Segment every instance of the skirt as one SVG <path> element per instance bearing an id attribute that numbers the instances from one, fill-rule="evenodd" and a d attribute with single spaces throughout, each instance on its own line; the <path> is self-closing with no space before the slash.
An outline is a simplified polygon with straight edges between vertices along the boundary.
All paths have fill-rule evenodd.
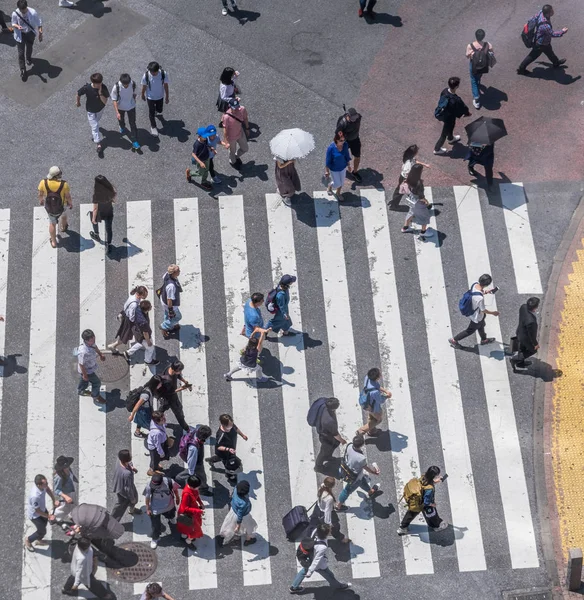
<path id="1" fill-rule="evenodd" d="M 146 406 L 143 404 L 136 413 L 133 421 L 136 426 L 141 428 L 148 429 L 150 428 L 150 424 L 152 412 L 151 408 Z"/>
<path id="2" fill-rule="evenodd" d="M 134 324 L 128 319 L 126 315 L 122 312 L 123 316 L 117 332 L 115 337 L 123 344 L 127 344 L 134 336 Z"/>
<path id="3" fill-rule="evenodd" d="M 277 162 L 275 165 L 275 177 L 279 194 L 285 198 L 289 198 L 301 190 L 300 180 L 295 167 L 295 163 L 292 163 L 283 168 L 279 168 Z"/>
<path id="4" fill-rule="evenodd" d="M 219 534 L 223 539 L 224 543 L 229 543 L 235 535 L 235 529 L 237 525 L 237 517 L 232 508 L 231 507 L 228 513 L 224 520 Z M 252 536 L 257 529 L 257 524 L 249 512 L 248 514 L 243 517 L 238 534 L 240 536 Z"/>
<path id="5" fill-rule="evenodd" d="M 332 182 L 332 188 L 335 189 L 342 187 L 345 181 L 346 172 L 346 168 L 341 171 L 330 171 Z"/>
<path id="6" fill-rule="evenodd" d="M 426 225 L 427 226 L 430 222 L 430 210 L 425 202 L 418 201 L 413 208 L 413 216 L 414 220 L 417 224 L 422 226 Z"/>

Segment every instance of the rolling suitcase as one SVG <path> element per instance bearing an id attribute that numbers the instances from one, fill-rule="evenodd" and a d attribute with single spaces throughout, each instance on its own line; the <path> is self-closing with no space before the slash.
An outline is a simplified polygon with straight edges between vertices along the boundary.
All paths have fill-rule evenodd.
<path id="1" fill-rule="evenodd" d="M 295 506 L 282 518 L 282 523 L 287 539 L 292 542 L 300 541 L 309 525 L 310 521 L 308 515 L 309 511 L 316 505 L 316 501 L 308 510 L 303 506 Z"/>

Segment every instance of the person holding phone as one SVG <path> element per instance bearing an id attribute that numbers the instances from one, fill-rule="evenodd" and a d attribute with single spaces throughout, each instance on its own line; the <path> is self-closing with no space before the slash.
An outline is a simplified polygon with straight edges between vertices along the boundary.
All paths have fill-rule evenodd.
<path id="1" fill-rule="evenodd" d="M 38 33 L 38 41 L 42 43 L 43 35 L 42 21 L 36 10 L 28 7 L 27 0 L 17 0 L 17 9 L 11 14 L 11 22 L 13 34 L 17 46 L 19 67 L 22 81 L 26 81 L 28 77 L 26 69 L 26 65 L 31 66 L 33 63 L 32 58 L 33 44 Z"/>

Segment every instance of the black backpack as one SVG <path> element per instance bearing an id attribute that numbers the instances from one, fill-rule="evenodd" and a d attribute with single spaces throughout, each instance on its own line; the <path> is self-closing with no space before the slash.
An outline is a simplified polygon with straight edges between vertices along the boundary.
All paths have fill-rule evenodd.
<path id="1" fill-rule="evenodd" d="M 306 537 L 308 538 L 303 538 L 298 547 L 296 552 L 296 556 L 298 561 L 303 568 L 308 569 L 313 561 L 314 557 L 315 546 L 318 544 L 324 544 L 325 542 L 315 539 L 311 537 Z"/>
<path id="2" fill-rule="evenodd" d="M 119 82 L 115 84 L 113 89 L 118 100 L 119 102 L 120 96 L 120 82 Z M 135 96 L 136 88 L 136 84 L 132 79 L 132 85 L 133 93 Z M 163 77 L 163 82 L 164 80 L 164 75 Z"/>
<path id="3" fill-rule="evenodd" d="M 46 197 L 44 203 L 45 208 L 48 214 L 55 217 L 59 217 L 64 211 L 63 201 L 61 195 L 65 182 L 61 181 L 57 191 L 51 191 L 48 185 L 48 180 L 44 178 L 44 183 L 46 191 Z"/>
<path id="4" fill-rule="evenodd" d="M 144 77 L 145 77 L 148 88 L 150 89 L 151 85 L 151 82 L 148 69 L 147 67 Z M 165 78 L 165 71 L 160 66 L 161 80 L 162 84 L 164 84 Z"/>
<path id="5" fill-rule="evenodd" d="M 538 29 L 541 24 L 539 21 L 539 18 L 542 13 L 541 12 L 533 17 L 525 24 L 521 34 L 521 37 L 524 43 L 527 48 L 533 48 L 535 44 Z"/>
<path id="6" fill-rule="evenodd" d="M 279 310 L 278 306 L 276 302 L 276 296 L 279 291 L 281 291 L 277 288 L 273 288 L 275 289 L 270 290 L 267 295 L 265 299 L 265 306 L 267 311 L 271 314 L 276 314 Z"/>
<path id="7" fill-rule="evenodd" d="M 132 412 L 141 395 L 144 391 L 144 386 L 141 386 L 130 391 L 125 402 L 128 412 Z"/>
<path id="8" fill-rule="evenodd" d="M 489 46 L 487 42 L 482 44 L 482 48 L 479 50 L 475 49 L 474 43 L 471 43 L 471 48 L 473 49 L 473 53 L 471 57 L 472 70 L 473 74 L 483 74 L 488 72 L 489 68 L 489 60 L 488 58 Z"/>

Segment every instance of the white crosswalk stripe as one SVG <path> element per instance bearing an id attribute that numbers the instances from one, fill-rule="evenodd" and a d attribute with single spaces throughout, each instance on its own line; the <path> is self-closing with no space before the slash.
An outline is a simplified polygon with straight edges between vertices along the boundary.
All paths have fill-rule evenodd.
<path id="1" fill-rule="evenodd" d="M 0 212 L 0 315 L 4 316 L 6 312 L 6 306 L 8 282 L 8 264 L 9 252 L 10 230 L 10 209 L 1 209 Z M 0 422 L 2 415 L 3 386 L 4 372 L 4 363 L 0 364 Z M 3 325 L 0 329 L 0 357 L 4 357 L 5 345 L 5 328 Z"/>
<path id="2" fill-rule="evenodd" d="M 458 571 L 483 571 L 489 568 L 489 550 L 474 483 L 482 468 L 472 462 L 467 427 L 473 416 L 463 406 L 456 352 L 447 344 L 452 332 L 444 255 L 448 250 L 448 242 L 441 248 L 435 235 L 426 242 L 399 233 L 396 216 L 386 210 L 386 192 L 361 188 L 362 204 L 358 214 L 362 222 L 371 289 L 358 292 L 371 294 L 374 313 L 373 323 L 385 385 L 394 393 L 385 410 L 391 448 L 379 461 L 384 482 L 392 471 L 396 498 L 400 499 L 406 482 L 428 466 L 419 461 L 428 455 L 415 410 L 418 396 L 410 377 L 405 328 L 393 248 L 409 244 L 419 280 L 427 350 L 431 372 L 424 374 L 433 388 L 439 443 L 449 480 L 437 491 L 440 513 L 452 517 Z M 276 581 L 271 545 L 284 539 L 279 516 L 268 513 L 268 495 L 274 493 L 292 506 L 313 504 L 319 479 L 313 469 L 315 452 L 314 433 L 305 421 L 313 386 L 307 371 L 310 353 L 302 334 L 278 339 L 277 350 L 283 369 L 277 393 L 281 395 L 288 490 L 271 490 L 269 476 L 273 450 L 263 439 L 262 388 L 238 373 L 230 384 L 232 415 L 250 440 L 237 445 L 245 470 L 238 477 L 251 483 L 252 515 L 258 524 L 257 542 L 223 558 L 214 544 L 227 506 L 205 496 L 204 536 L 182 554 L 188 590 L 221 588 L 223 566 L 240 571 L 240 586 L 268 586 Z M 186 421 L 192 425 L 208 423 L 213 410 L 209 393 L 210 352 L 207 343 L 204 302 L 225 297 L 227 342 L 221 364 L 237 364 L 247 340 L 241 334 L 244 303 L 255 290 L 250 289 L 250 270 L 255 265 L 250 241 L 243 196 L 220 196 L 215 210 L 221 231 L 215 250 L 225 289 L 206 289 L 202 211 L 209 209 L 196 198 L 173 199 L 171 233 L 175 255 L 164 257 L 164 264 L 179 263 L 183 288 L 178 354 L 194 390 L 183 397 Z M 337 414 L 342 435 L 350 440 L 364 419 L 357 398 L 364 374 L 357 371 L 355 320 L 350 308 L 354 292 L 348 284 L 347 236 L 356 234 L 346 229 L 344 206 L 317 191 L 307 209 L 315 211 L 318 252 L 310 266 L 325 299 L 323 332 L 334 394 L 342 402 Z M 45 209 L 34 209 L 26 452 L 26 501 L 36 473 L 44 473 L 52 484 L 54 440 L 60 425 L 55 422 L 55 390 L 58 268 L 59 252 L 50 248 Z M 488 328 L 498 343 L 478 347 L 477 369 L 482 377 L 498 482 L 487 482 L 500 490 L 500 511 L 508 546 L 508 558 L 513 569 L 535 569 L 540 565 L 524 463 L 519 440 L 508 369 L 503 355 L 501 329 L 495 317 L 489 317 Z M 87 397 L 79 397 L 79 501 L 111 506 L 112 454 L 120 448 L 106 448 L 106 412 Z M 79 332 L 92 328 L 101 347 L 106 341 L 110 292 L 103 245 L 81 236 L 79 260 Z M 350 569 L 354 580 L 385 576 L 388 560 L 382 551 L 378 524 L 364 491 L 358 489 L 347 499 L 348 511 L 340 518 L 350 540 Z M 116 289 L 145 285 L 157 313 L 161 304 L 154 291 L 160 273 L 153 273 L 159 251 L 153 237 L 152 204 L 147 200 L 127 202 L 127 279 Z M 521 183 L 501 188 L 511 255 L 521 245 L 523 254 L 512 256 L 518 293 L 541 293 L 541 279 Z M 295 213 L 274 194 L 267 194 L 262 205 L 268 238 L 262 241 L 270 271 L 262 276 L 275 282 L 285 273 L 299 274 L 299 239 Z M 466 277 L 470 283 L 490 268 L 488 241 L 478 190 L 458 185 L 454 190 Z M 395 557 L 406 575 L 434 574 L 437 558 L 426 523 L 419 517 L 411 524 L 410 535 L 402 538 L 403 556 Z M 51 549 L 23 554 L 22 597 L 26 600 L 51 600 Z M 107 418 L 119 416 L 119 428 L 132 451 L 141 506 L 149 462 L 143 439 L 133 436 L 134 424 L 128 426 L 126 410 L 118 410 Z M 10 246 L 16 243 L 10 232 L 10 211 L 2 210 L 0 222 L 0 315 L 10 310 L 11 290 L 7 283 Z M 304 331 L 310 309 L 301 284 L 291 288 L 291 313 L 294 331 Z M 143 364 L 142 352 L 136 354 L 121 394 L 142 385 L 158 369 Z M 146 514 L 131 518 L 133 541 L 150 543 L 150 520 Z M 406 508 L 402 502 L 388 524 L 393 535 Z M 165 564 L 161 563 L 153 579 L 164 582 Z M 43 422 L 42 445 L 31 428 Z M 83 223 L 90 205 L 81 205 L 78 212 Z M 144 582 L 133 585 L 134 595 L 142 594 Z M 432 217 L 431 228 L 438 231 L 441 217 Z M 0 331 L 0 355 L 4 352 L 4 327 Z M 30 520 L 24 519 L 24 533 L 32 532 Z M 120 309 L 127 295 L 115 298 Z M 293 556 L 293 543 L 284 550 Z M 101 568 L 97 578 L 108 579 Z M 496 307 L 494 295 L 486 301 Z M 0 419 L 3 414 L 0 386 Z"/>

